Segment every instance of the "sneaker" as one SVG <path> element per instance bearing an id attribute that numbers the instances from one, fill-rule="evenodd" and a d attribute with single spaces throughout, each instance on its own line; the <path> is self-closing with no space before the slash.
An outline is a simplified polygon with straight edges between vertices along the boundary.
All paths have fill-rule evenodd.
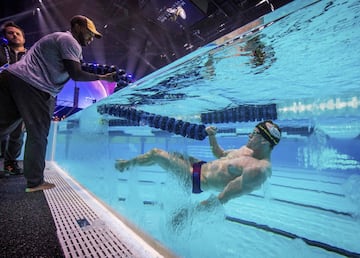
<path id="1" fill-rule="evenodd" d="M 35 187 L 31 187 L 31 188 L 29 187 L 25 189 L 25 192 L 30 193 L 28 192 L 33 192 L 45 190 L 50 189 L 55 187 L 55 184 L 54 184 L 44 181 L 43 183 Z"/>
<path id="2" fill-rule="evenodd" d="M 4 169 L 5 173 L 7 173 L 11 175 L 18 175 L 23 174 L 23 170 L 19 167 L 17 161 L 15 160 L 5 160 L 4 163 Z"/>

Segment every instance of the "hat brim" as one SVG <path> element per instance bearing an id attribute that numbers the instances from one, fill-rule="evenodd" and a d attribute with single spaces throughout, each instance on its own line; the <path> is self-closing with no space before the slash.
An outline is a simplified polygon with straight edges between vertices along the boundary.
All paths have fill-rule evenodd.
<path id="1" fill-rule="evenodd" d="M 93 32 L 95 36 L 95 38 L 100 39 L 103 37 L 102 34 L 101 34 L 97 32 L 98 33 Z"/>
<path id="2" fill-rule="evenodd" d="M 102 38 L 102 34 L 97 31 L 97 30 L 90 26 L 87 26 L 87 29 L 93 33 L 96 39 L 97 38 L 99 39 Z"/>

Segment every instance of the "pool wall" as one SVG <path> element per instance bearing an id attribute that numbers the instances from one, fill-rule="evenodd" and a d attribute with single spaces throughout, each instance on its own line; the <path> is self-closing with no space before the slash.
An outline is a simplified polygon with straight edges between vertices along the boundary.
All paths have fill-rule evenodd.
<path id="1" fill-rule="evenodd" d="M 360 219 L 360 122 L 358 54 L 347 50 L 357 48 L 359 31 L 359 1 L 295 1 L 260 20 L 261 24 L 244 33 L 200 49 L 63 121 L 53 124 L 48 156 L 82 185 L 116 211 L 181 257 L 251 257 L 360 257 Z M 171 174 L 157 166 L 133 168 L 120 174 L 114 167 L 115 159 L 128 159 L 157 147 L 170 152 L 178 152 L 207 161 L 214 159 L 204 129 L 208 125 L 216 125 L 219 129 L 218 140 L 223 149 L 235 149 L 245 144 L 251 131 L 258 122 L 270 118 L 282 127 L 282 140 L 274 149 L 272 155 L 273 176 L 260 188 L 248 195 L 233 200 L 208 212 L 198 212 L 192 208 L 215 192 L 207 192 L 195 196 Z M 245 48 L 259 39 L 264 53 L 271 57 L 262 65 L 252 65 L 252 52 Z M 185 209 L 190 215 L 179 223 L 174 223 L 174 216 Z"/>

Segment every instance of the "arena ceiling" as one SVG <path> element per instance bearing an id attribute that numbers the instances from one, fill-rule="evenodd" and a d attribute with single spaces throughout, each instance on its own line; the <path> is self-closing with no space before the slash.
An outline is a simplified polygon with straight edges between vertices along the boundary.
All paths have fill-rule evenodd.
<path id="1" fill-rule="evenodd" d="M 0 23 L 11 19 L 24 28 L 28 48 L 42 36 L 55 31 L 64 31 L 69 29 L 69 21 L 72 16 L 78 14 L 83 14 L 93 19 L 98 29 L 105 36 L 100 40 L 94 40 L 93 44 L 84 50 L 84 61 L 117 66 L 124 69 L 138 79 L 144 76 L 225 34 L 291 1 L 292 0 L 109 0 L 105 1 L 101 0 L 80 1 L 66 0 L 3 0 L 0 4 Z"/>

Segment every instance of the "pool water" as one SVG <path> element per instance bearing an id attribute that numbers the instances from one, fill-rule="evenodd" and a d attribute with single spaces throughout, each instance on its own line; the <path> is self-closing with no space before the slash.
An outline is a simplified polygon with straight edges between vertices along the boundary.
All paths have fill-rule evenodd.
<path id="1" fill-rule="evenodd" d="M 360 257 L 360 157 L 360 74 L 358 70 L 360 29 L 360 1 L 334 1 L 295 1 L 253 22 L 249 31 L 239 30 L 199 49 L 88 108 L 55 125 L 56 132 L 53 156 L 57 164 L 95 195 L 180 257 Z M 114 169 L 115 160 L 132 158 L 155 147 L 192 156 L 208 161 L 213 160 L 207 137 L 203 133 L 203 126 L 215 125 L 219 128 L 218 142 L 225 149 L 239 148 L 247 142 L 248 134 L 259 121 L 272 118 L 283 130 L 282 140 L 272 153 L 272 177 L 258 190 L 207 211 L 197 211 L 194 207 L 199 202 L 218 192 L 206 192 L 196 195 L 169 173 L 157 166 L 137 167 L 121 173 Z M 188 214 L 178 221 L 176 215 L 186 209 Z"/>

